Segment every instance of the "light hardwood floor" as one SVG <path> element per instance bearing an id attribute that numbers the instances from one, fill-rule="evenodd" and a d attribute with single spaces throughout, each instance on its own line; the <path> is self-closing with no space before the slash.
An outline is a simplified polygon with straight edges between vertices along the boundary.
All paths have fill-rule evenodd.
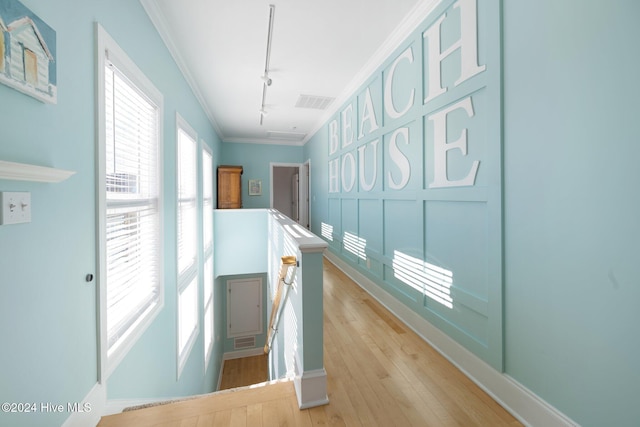
<path id="1" fill-rule="evenodd" d="M 268 355 L 257 356 L 228 360 L 224 361 L 220 390 L 224 390 L 251 385 L 268 381 L 269 374 L 268 371 Z"/>
<path id="2" fill-rule="evenodd" d="M 329 405 L 299 411 L 292 382 L 281 382 L 225 391 L 205 397 L 104 417 L 99 425 L 104 427 L 151 426 L 165 427 L 210 426 L 296 426 L 330 425 L 341 426 L 517 426 L 522 425 L 451 364 L 330 263 L 325 261 L 324 274 L 324 362 L 328 377 Z"/>

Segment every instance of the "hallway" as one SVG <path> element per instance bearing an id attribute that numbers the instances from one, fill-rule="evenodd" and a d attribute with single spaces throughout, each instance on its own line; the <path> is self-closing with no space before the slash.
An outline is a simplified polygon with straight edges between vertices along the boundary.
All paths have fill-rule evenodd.
<path id="1" fill-rule="evenodd" d="M 522 425 L 437 352 L 393 316 L 332 264 L 324 260 L 324 363 L 328 375 L 329 405 L 298 411 L 293 382 L 280 382 L 226 391 L 195 399 L 104 417 L 99 426 L 161 426 L 165 427 L 206 426 L 305 426 L 320 425 L 353 426 L 517 426 Z"/>
<path id="2" fill-rule="evenodd" d="M 521 424 L 442 356 L 403 324 L 332 264 L 325 260 L 324 269 L 324 345 L 330 404 L 324 410 L 330 420 L 343 420 L 345 425 L 380 426 L 514 426 Z"/>

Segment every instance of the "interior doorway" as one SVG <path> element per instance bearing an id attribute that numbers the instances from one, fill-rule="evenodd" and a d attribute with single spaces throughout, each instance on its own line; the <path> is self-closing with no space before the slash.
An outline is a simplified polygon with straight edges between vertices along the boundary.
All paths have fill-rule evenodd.
<path id="1" fill-rule="evenodd" d="M 271 201 L 270 206 L 297 222 L 309 230 L 310 225 L 309 188 L 310 162 L 308 161 L 303 164 L 271 163 Z"/>

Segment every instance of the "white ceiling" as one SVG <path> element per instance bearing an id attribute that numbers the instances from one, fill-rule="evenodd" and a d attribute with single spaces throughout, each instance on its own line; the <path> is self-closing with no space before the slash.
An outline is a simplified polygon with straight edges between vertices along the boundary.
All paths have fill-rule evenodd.
<path id="1" fill-rule="evenodd" d="M 263 142 L 302 145 L 376 68 L 438 1 L 433 0 L 202 0 L 140 0 L 203 106 L 222 140 L 226 142 Z M 263 86 L 262 76 L 265 65 L 270 3 L 275 5 L 270 66 L 272 85 L 267 88 L 265 109 L 268 113 L 260 126 L 260 110 Z M 294 107 L 301 94 L 338 98 L 324 110 Z M 276 137 L 270 136 L 270 132 L 283 133 Z"/>

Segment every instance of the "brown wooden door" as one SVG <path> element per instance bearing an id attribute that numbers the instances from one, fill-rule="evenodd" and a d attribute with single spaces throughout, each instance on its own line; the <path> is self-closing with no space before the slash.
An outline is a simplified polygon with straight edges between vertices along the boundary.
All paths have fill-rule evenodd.
<path id="1" fill-rule="evenodd" d="M 241 177 L 243 170 L 242 166 L 218 166 L 218 209 L 235 209 L 242 208 L 242 186 Z"/>

